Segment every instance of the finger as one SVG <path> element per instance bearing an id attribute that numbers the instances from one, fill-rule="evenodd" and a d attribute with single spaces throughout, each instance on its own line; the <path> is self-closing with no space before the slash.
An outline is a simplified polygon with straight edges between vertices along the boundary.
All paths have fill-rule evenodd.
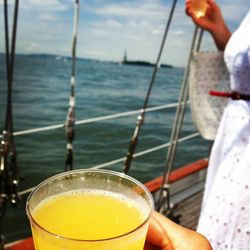
<path id="1" fill-rule="evenodd" d="M 211 7 L 213 9 L 218 9 L 218 6 L 214 0 L 207 0 L 207 5 Z"/>
<path id="2" fill-rule="evenodd" d="M 190 5 L 191 7 L 191 2 L 187 0 L 185 6 L 185 13 L 189 16 L 191 16 L 192 12 L 191 14 L 190 7 L 191 9 Z"/>
<path id="3" fill-rule="evenodd" d="M 208 10 L 209 8 L 210 12 L 220 13 L 220 11 L 221 13 L 220 8 L 217 3 L 213 0 L 207 0 Z"/>
<path id="4" fill-rule="evenodd" d="M 145 247 L 144 245 L 144 250 L 160 250 L 159 247 L 154 246 L 146 242 Z"/>
<path id="5" fill-rule="evenodd" d="M 153 214 L 149 227 L 146 241 L 152 245 L 156 246 L 163 250 L 174 250 L 172 244 L 172 243 L 167 233 L 164 229 L 163 227 L 158 220 Z"/>

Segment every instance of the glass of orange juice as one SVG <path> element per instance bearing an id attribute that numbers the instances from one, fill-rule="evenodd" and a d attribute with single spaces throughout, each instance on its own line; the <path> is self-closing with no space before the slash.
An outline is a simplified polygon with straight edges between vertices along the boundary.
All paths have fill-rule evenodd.
<path id="1" fill-rule="evenodd" d="M 146 235 L 150 217 L 154 206 L 153 199 L 150 193 L 143 184 L 133 178 L 121 173 L 107 170 L 73 170 L 56 175 L 46 180 L 36 187 L 28 198 L 26 208 L 27 214 L 30 220 L 33 237 L 36 250 L 139 250 L 143 250 Z"/>
<path id="2" fill-rule="evenodd" d="M 207 7 L 207 1 L 205 0 L 191 0 L 191 10 L 197 18 L 205 16 Z"/>

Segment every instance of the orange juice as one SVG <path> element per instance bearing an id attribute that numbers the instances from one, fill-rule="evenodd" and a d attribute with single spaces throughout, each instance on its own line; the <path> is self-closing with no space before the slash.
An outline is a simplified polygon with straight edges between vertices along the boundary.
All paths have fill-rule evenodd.
<path id="1" fill-rule="evenodd" d="M 27 199 L 26 210 L 30 221 L 35 247 L 36 250 L 143 250 L 145 240 L 152 209 L 154 205 L 152 196 L 145 186 L 130 176 L 110 170 L 92 170 L 80 169 L 65 172 L 51 177 L 41 183 L 35 188 Z"/>
<path id="2" fill-rule="evenodd" d="M 191 0 L 191 10 L 195 15 L 197 18 L 205 16 L 206 12 L 207 6 L 206 0 Z"/>

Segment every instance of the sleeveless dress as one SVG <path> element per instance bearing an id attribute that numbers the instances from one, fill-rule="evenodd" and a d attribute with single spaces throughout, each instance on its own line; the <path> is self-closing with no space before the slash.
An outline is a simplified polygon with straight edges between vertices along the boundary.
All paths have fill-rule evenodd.
<path id="1" fill-rule="evenodd" d="M 200 218 L 198 225 L 197 231 L 206 236 L 210 242 L 214 250 L 224 249 L 227 250 L 250 250 L 250 101 L 242 100 L 230 100 L 224 112 L 211 153 Z M 250 95 L 250 10 L 240 26 L 232 35 L 226 47 L 224 54 L 224 59 L 230 75 L 230 85 L 232 90 L 244 94 Z"/>

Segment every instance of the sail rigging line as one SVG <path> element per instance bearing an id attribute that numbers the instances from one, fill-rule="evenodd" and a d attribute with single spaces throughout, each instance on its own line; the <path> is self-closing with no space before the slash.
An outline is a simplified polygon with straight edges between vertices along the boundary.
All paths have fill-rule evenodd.
<path id="1" fill-rule="evenodd" d="M 72 66 L 71 70 L 70 89 L 69 107 L 65 125 L 65 129 L 67 144 L 66 148 L 67 148 L 66 158 L 65 163 L 65 171 L 72 170 L 73 168 L 73 145 L 75 130 L 75 96 L 76 74 L 76 56 L 77 40 L 78 32 L 79 10 L 79 0 L 75 0 L 75 9 L 74 20 L 73 31 L 72 52 Z"/>
<path id="2" fill-rule="evenodd" d="M 170 143 L 169 142 L 157 146 L 134 154 L 134 158 L 142 156 L 147 154 L 152 153 L 165 148 L 168 147 L 169 147 Z M 99 169 L 111 166 L 112 165 L 122 162 L 125 160 L 125 157 L 122 157 L 111 161 L 99 164 L 92 167 L 87 168 L 89 169 Z M 178 141 L 179 143 L 184 142 L 193 139 L 200 136 L 201 135 L 197 132 L 192 134 L 191 134 L 181 138 L 180 137 Z M 26 189 L 19 192 L 19 195 L 22 196 L 32 192 L 35 187 L 31 187 L 31 188 Z"/>
<path id="3" fill-rule="evenodd" d="M 152 87 L 155 81 L 156 75 L 158 70 L 160 59 L 162 54 L 166 39 L 170 26 L 174 12 L 176 6 L 177 0 L 173 0 L 172 6 L 170 12 L 166 25 L 163 37 L 160 48 L 154 68 L 152 76 L 149 85 L 144 103 L 139 115 L 138 115 L 134 132 L 130 140 L 128 151 L 124 164 L 123 173 L 127 174 L 130 168 L 134 153 L 135 153 L 136 147 L 138 143 L 138 139 L 141 128 L 144 122 L 145 116 L 145 110 L 147 106 Z"/>
<path id="4" fill-rule="evenodd" d="M 129 111 L 117 113 L 109 115 L 102 116 L 84 119 L 75 122 L 75 125 L 79 125 L 103 121 L 107 120 L 112 119 L 129 116 L 132 115 L 136 115 L 141 110 L 131 110 L 133 111 Z M 65 127 L 65 123 L 61 124 L 58 124 L 47 126 L 36 128 L 19 131 L 13 132 L 13 136 L 19 136 L 41 132 L 47 131 L 55 129 L 63 128 Z M 145 112 L 149 112 L 166 109 L 177 107 L 180 104 L 176 103 L 169 103 L 171 104 L 167 104 L 155 106 L 148 108 L 145 109 Z M 2 136 L 0 133 L 0 138 L 2 138 Z"/>
<path id="5" fill-rule="evenodd" d="M 169 183 L 169 179 L 170 173 L 172 169 L 174 159 L 176 152 L 178 141 L 180 134 L 183 122 L 185 112 L 188 99 L 188 95 L 189 87 L 187 81 L 188 76 L 190 68 L 190 64 L 194 49 L 196 52 L 200 48 L 203 32 L 201 29 L 199 33 L 199 29 L 196 25 L 194 32 L 190 50 L 188 58 L 187 66 L 184 74 L 181 88 L 180 92 L 179 101 L 180 105 L 178 105 L 170 139 L 170 146 L 168 149 L 165 166 L 164 170 L 163 179 L 157 203 L 157 210 L 162 213 L 170 214 L 171 212 L 170 196 L 169 191 L 170 186 Z"/>
<path id="6" fill-rule="evenodd" d="M 11 42 L 11 51 L 9 46 L 8 11 L 8 1 L 4 0 L 4 20 L 5 42 L 6 67 L 7 85 L 7 95 L 5 127 L 2 133 L 1 147 L 0 178 L 0 249 L 4 249 L 3 222 L 6 210 L 6 204 L 9 199 L 12 205 L 17 205 L 20 198 L 18 193 L 19 179 L 19 173 L 18 169 L 17 162 L 16 148 L 13 135 L 13 126 L 12 103 L 12 94 L 13 80 L 14 66 L 15 52 L 16 42 L 17 24 L 18 16 L 19 0 L 15 0 L 14 8 L 13 21 L 12 33 Z"/>
<path id="7" fill-rule="evenodd" d="M 13 23 L 12 36 L 11 49 L 11 53 L 9 53 L 9 48 L 8 44 L 9 39 L 8 28 L 8 21 L 7 14 L 8 16 L 7 5 L 7 1 L 5 0 L 6 4 L 5 13 L 5 27 L 6 33 L 5 32 L 6 43 L 6 56 L 7 72 L 8 82 L 7 103 L 6 122 L 6 126 L 5 128 L 9 137 L 10 142 L 9 147 L 10 163 L 9 167 L 10 177 L 10 200 L 13 205 L 17 205 L 19 198 L 18 192 L 19 178 L 19 173 L 17 163 L 17 157 L 16 148 L 13 135 L 13 131 L 12 98 L 12 88 L 13 84 L 14 64 L 15 54 L 16 40 L 17 26 L 18 14 L 19 0 L 15 0 L 14 12 Z"/>

